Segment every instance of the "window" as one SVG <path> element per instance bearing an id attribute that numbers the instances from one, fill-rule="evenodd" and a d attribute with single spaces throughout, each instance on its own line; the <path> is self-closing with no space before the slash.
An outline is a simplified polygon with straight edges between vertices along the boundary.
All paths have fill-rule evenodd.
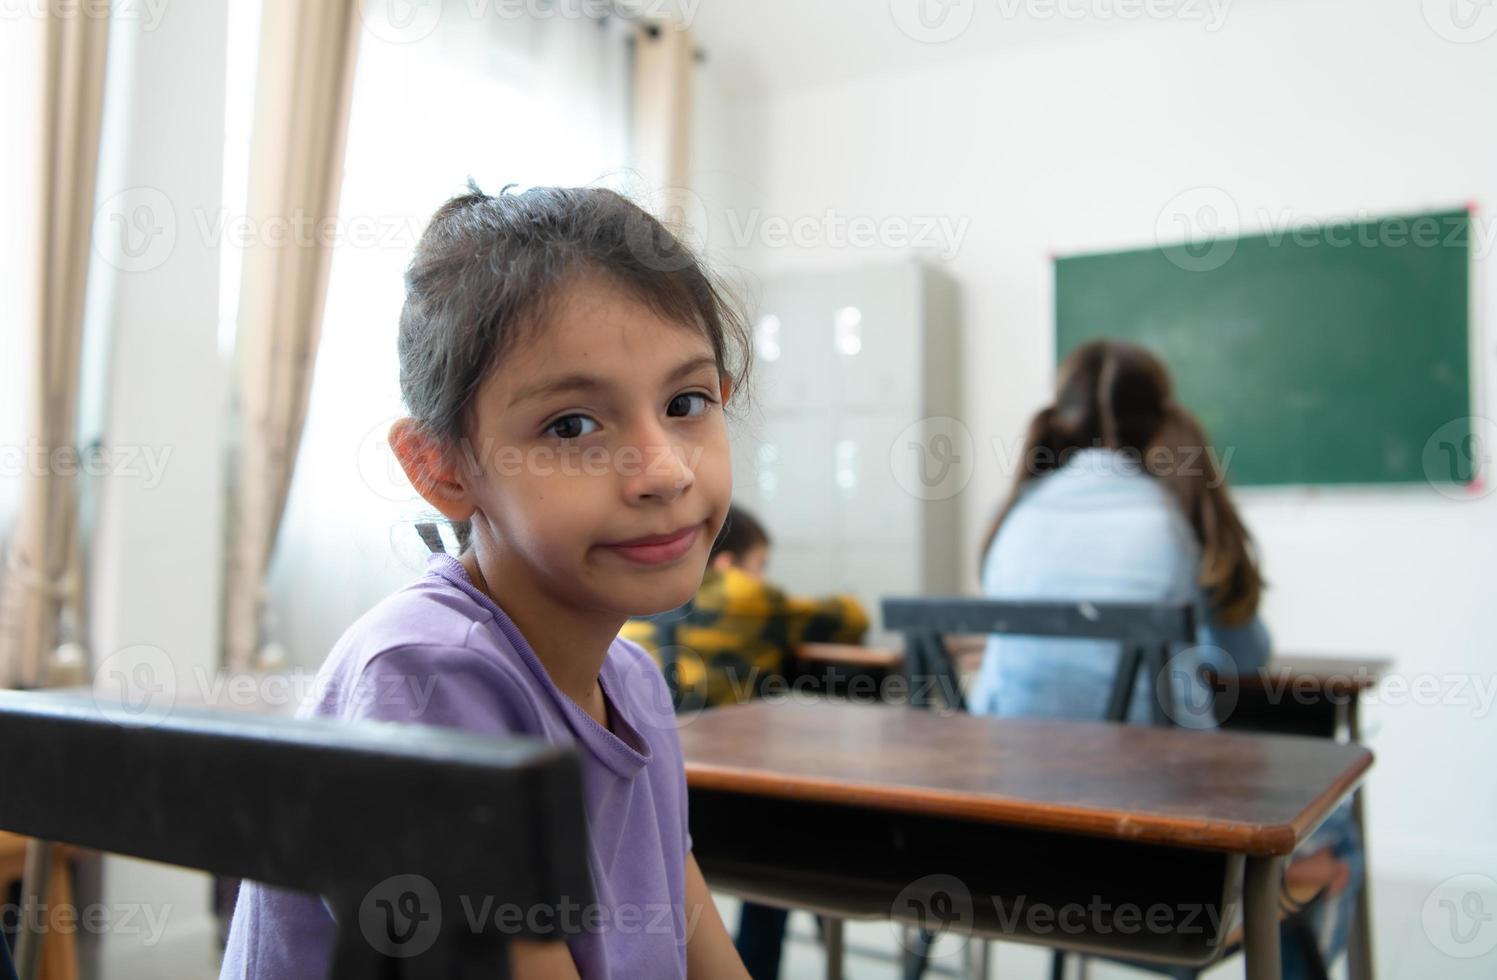
<path id="1" fill-rule="evenodd" d="M 628 56 L 626 23 L 577 17 L 574 5 L 560 5 L 551 16 L 522 15 L 510 5 L 448 4 L 429 33 L 364 30 L 358 64 L 330 282 L 309 413 L 271 574 L 271 634 L 287 647 L 292 662 L 310 667 L 320 662 L 347 624 L 422 568 L 426 550 L 411 525 L 431 510 L 408 485 L 383 440 L 391 420 L 402 414 L 395 347 L 405 268 L 429 215 L 471 177 L 489 194 L 508 184 L 622 184 L 627 155 Z"/>

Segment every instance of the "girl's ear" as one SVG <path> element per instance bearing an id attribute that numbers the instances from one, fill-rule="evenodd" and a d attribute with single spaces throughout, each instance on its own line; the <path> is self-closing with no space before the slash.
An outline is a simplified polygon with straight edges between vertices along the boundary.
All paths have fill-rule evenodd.
<path id="1" fill-rule="evenodd" d="M 733 392 L 733 386 L 732 379 L 724 375 L 720 379 L 720 396 L 722 404 L 727 404 L 729 401 Z"/>
<path id="2" fill-rule="evenodd" d="M 388 442 L 412 485 L 422 497 L 448 519 L 455 522 L 469 519 L 477 508 L 472 499 L 470 482 L 465 480 L 463 469 L 457 464 L 456 455 L 436 437 L 429 433 L 412 418 L 397 419 L 389 431 Z"/>

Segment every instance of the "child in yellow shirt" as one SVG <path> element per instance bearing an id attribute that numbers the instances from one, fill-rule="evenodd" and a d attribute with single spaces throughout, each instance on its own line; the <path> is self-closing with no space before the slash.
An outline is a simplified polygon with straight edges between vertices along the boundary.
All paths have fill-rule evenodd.
<path id="1" fill-rule="evenodd" d="M 858 643 L 870 624 L 866 613 L 853 596 L 837 595 L 818 598 L 792 596 L 763 580 L 771 542 L 766 531 L 752 515 L 735 504 L 710 554 L 708 568 L 695 598 L 675 611 L 627 621 L 620 635 L 643 646 L 658 661 L 681 709 L 739 703 L 761 695 L 767 683 L 792 679 L 795 672 L 794 647 L 809 642 Z"/>

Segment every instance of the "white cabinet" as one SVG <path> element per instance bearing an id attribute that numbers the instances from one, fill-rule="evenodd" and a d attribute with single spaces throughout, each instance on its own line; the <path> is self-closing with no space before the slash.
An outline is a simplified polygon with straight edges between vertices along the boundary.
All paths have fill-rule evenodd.
<path id="1" fill-rule="evenodd" d="M 961 414 L 958 307 L 954 284 L 945 274 L 912 261 L 840 270 L 779 275 L 765 279 L 761 302 L 750 318 L 756 345 L 751 411 L 733 425 L 735 497 L 765 523 L 774 541 L 769 578 L 795 591 L 816 594 L 849 590 L 865 602 L 877 628 L 879 599 L 888 594 L 956 594 L 964 578 L 958 566 L 959 495 L 928 490 L 932 464 L 946 447 L 933 420 Z"/>

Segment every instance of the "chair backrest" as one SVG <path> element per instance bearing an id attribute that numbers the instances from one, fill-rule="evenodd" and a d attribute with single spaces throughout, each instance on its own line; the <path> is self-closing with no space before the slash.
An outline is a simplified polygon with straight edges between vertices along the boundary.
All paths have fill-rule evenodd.
<path id="1" fill-rule="evenodd" d="M 324 895 L 340 925 L 333 977 L 457 976 L 477 967 L 502 976 L 507 937 L 488 922 L 475 933 L 460 905 L 531 908 L 592 902 L 579 760 L 571 751 L 533 739 L 502 739 L 435 727 L 181 710 L 151 714 L 76 694 L 0 691 L 0 743 L 7 751 L 0 769 L 0 829 Z M 394 916 L 394 909 L 424 927 L 422 951 L 402 944 L 392 917 L 381 934 L 379 915 Z M 415 909 L 411 897 L 435 907 Z"/>
<path id="2" fill-rule="evenodd" d="M 913 694 L 919 686 L 938 688 L 949 705 L 966 710 L 959 674 L 942 638 L 943 634 L 987 634 L 1115 640 L 1122 645 L 1103 719 L 1125 721 L 1139 669 L 1148 669 L 1154 679 L 1151 718 L 1156 724 L 1169 724 L 1173 717 L 1173 694 L 1165 668 L 1173 645 L 1196 642 L 1195 610 L 1190 602 L 1152 603 L 1017 601 L 962 597 L 892 597 L 882 600 L 883 626 L 906 634 L 906 673 Z M 918 706 L 929 706 L 929 700 L 914 699 Z"/>

